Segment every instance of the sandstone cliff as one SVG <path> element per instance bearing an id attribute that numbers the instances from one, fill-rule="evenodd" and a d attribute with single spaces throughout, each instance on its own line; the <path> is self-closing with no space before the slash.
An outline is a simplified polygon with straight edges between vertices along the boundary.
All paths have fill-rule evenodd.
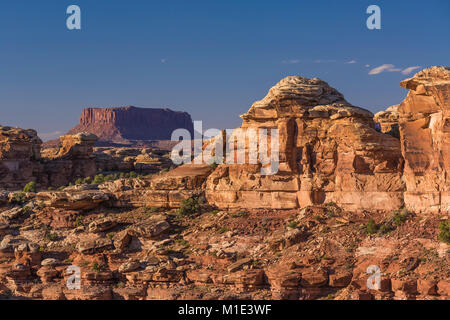
<path id="1" fill-rule="evenodd" d="M 435 212 L 439 211 L 450 212 L 450 67 L 431 67 L 418 73 L 413 77 L 401 82 L 401 86 L 410 90 L 407 97 L 399 106 L 399 120 L 402 152 L 405 162 L 404 179 L 406 183 L 405 202 L 407 207 L 415 211 L 422 211 Z"/>
<path id="2" fill-rule="evenodd" d="M 95 134 L 99 137 L 99 143 L 133 144 L 133 141 L 146 140 L 170 140 L 172 132 L 176 129 L 181 128 L 187 129 L 193 135 L 193 124 L 190 115 L 184 112 L 173 111 L 169 109 L 160 109 L 140 108 L 129 106 L 128 107 L 108 108 L 88 108 L 83 110 L 80 120 L 78 125 L 68 132 L 68 134 L 76 134 L 82 132 L 87 132 Z"/>
<path id="3" fill-rule="evenodd" d="M 208 178 L 206 194 L 209 201 L 220 207 L 244 207 L 282 209 L 304 207 L 308 205 L 335 202 L 348 209 L 392 209 L 402 205 L 404 185 L 401 178 L 403 161 L 400 150 L 399 140 L 374 130 L 373 114 L 365 109 L 353 106 L 344 99 L 343 95 L 320 79 L 309 79 L 302 77 L 287 77 L 274 86 L 263 100 L 255 102 L 247 113 L 242 116 L 243 120 L 242 129 L 243 134 L 250 129 L 278 128 L 279 132 L 280 165 L 278 174 L 264 176 L 260 174 L 261 164 L 251 165 L 222 165 Z"/>
<path id="4" fill-rule="evenodd" d="M 38 188 L 57 187 L 66 185 L 78 178 L 82 178 L 95 175 L 97 171 L 95 159 L 93 156 L 93 146 L 97 139 L 95 135 L 85 133 L 81 133 L 73 136 L 67 135 L 60 138 L 61 142 L 61 147 L 58 153 L 51 156 L 41 157 L 41 146 L 42 142 L 37 135 L 36 131 L 30 129 L 26 130 L 18 128 L 4 127 L 0 127 L 0 188 L 5 189 L 20 189 L 29 182 L 33 181 L 37 183 Z"/>
<path id="5" fill-rule="evenodd" d="M 3 188 L 13 188 L 19 185 L 22 186 L 32 180 L 34 176 L 41 175 L 42 170 L 42 166 L 39 161 L 41 160 L 40 149 L 42 142 L 37 135 L 36 131 L 30 129 L 26 130 L 18 128 L 4 127 L 0 127 L 0 186 Z"/>

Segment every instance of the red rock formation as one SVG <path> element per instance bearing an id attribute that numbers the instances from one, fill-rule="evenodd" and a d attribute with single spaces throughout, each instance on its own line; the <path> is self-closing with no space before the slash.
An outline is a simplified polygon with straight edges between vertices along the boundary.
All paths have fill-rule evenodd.
<path id="1" fill-rule="evenodd" d="M 18 128 L 4 127 L 0 127 L 0 188 L 17 190 L 22 188 L 28 182 L 33 181 L 37 183 L 38 188 L 57 187 L 62 186 L 74 181 L 78 178 L 82 178 L 95 175 L 97 171 L 95 159 L 93 155 L 93 146 L 97 139 L 96 135 L 81 133 L 73 136 L 69 135 L 61 137 L 61 147 L 58 153 L 49 158 L 41 156 L 40 150 L 42 142 L 37 135 L 36 131 L 30 129 L 26 130 Z"/>
<path id="2" fill-rule="evenodd" d="M 101 142 L 105 142 L 123 144 L 129 144 L 135 140 L 170 140 L 172 132 L 176 129 L 180 128 L 184 128 L 188 130 L 193 134 L 193 126 L 191 118 L 189 114 L 184 112 L 173 111 L 167 108 L 163 109 L 139 108 L 131 106 L 126 107 L 110 108 L 88 108 L 83 110 L 79 123 L 76 127 L 70 130 L 68 134 L 74 134 L 82 132 L 87 132 L 92 133 L 98 136 Z"/>
<path id="3" fill-rule="evenodd" d="M 219 166 L 208 178 L 206 195 L 210 202 L 222 208 L 260 208 L 287 209 L 333 201 L 346 208 L 355 210 L 368 209 L 391 209 L 401 207 L 404 187 L 401 179 L 402 163 L 399 140 L 378 132 L 374 129 L 373 115 L 369 111 L 350 105 L 340 93 L 319 79 L 309 79 L 302 77 L 287 77 L 278 83 L 263 100 L 254 103 L 249 112 L 243 115 L 243 135 L 251 129 L 277 128 L 279 132 L 280 163 L 278 173 L 274 175 L 260 175 L 261 163 L 241 165 L 232 164 Z M 241 135 L 240 140 L 245 141 Z"/>
<path id="4" fill-rule="evenodd" d="M 41 157 L 40 152 L 40 147 L 42 143 L 35 130 L 26 130 L 18 128 L 4 127 L 0 127 L 0 186 L 3 188 L 15 188 L 23 185 L 33 180 L 36 175 L 41 175 L 42 167 L 39 162 Z"/>
<path id="5" fill-rule="evenodd" d="M 398 109 L 399 105 L 394 105 L 381 112 L 376 113 L 374 117 L 374 121 L 380 125 L 381 132 L 392 135 L 393 136 L 399 138 L 398 117 L 399 119 Z"/>
<path id="6" fill-rule="evenodd" d="M 406 183 L 405 202 L 408 208 L 415 211 L 450 212 L 450 67 L 432 67 L 417 73 L 414 77 L 401 82 L 401 86 L 410 90 L 406 98 L 399 107 L 399 120 L 402 152 L 405 162 L 404 179 Z"/>
<path id="7" fill-rule="evenodd" d="M 60 143 L 61 145 L 58 152 L 54 158 L 45 163 L 45 171 L 48 175 L 49 185 L 53 187 L 58 186 L 66 185 L 70 182 L 72 182 L 79 178 L 94 176 L 97 172 L 97 168 L 95 158 L 93 154 L 93 147 L 98 138 L 95 135 L 87 133 L 81 133 L 74 135 L 67 135 L 60 137 Z"/>

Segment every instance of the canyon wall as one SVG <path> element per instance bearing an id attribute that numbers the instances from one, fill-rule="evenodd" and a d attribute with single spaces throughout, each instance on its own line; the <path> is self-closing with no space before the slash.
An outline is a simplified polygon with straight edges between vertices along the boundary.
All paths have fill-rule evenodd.
<path id="1" fill-rule="evenodd" d="M 108 108 L 88 108 L 83 110 L 80 120 L 78 125 L 68 132 L 68 134 L 74 134 L 82 132 L 87 132 L 95 134 L 99 137 L 99 142 L 107 142 L 121 144 L 130 144 L 135 140 L 170 140 L 172 132 L 176 129 L 182 128 L 187 129 L 193 136 L 193 125 L 192 120 L 189 114 L 184 112 L 173 111 L 169 109 L 162 109 L 140 108 L 129 106 L 128 107 Z"/>
<path id="2" fill-rule="evenodd" d="M 51 187 L 57 187 L 62 186 L 74 181 L 78 178 L 82 178 L 95 175 L 97 171 L 95 160 L 93 153 L 93 146 L 97 139 L 95 135 L 85 133 L 81 133 L 76 135 L 67 135 L 60 138 L 61 146 L 58 153 L 50 157 L 41 157 L 41 146 L 42 142 L 37 135 L 36 131 L 30 129 L 26 130 L 18 128 L 4 127 L 0 127 L 0 188 L 16 190 L 21 188 L 29 182 L 34 181 L 40 189 Z"/>
<path id="3" fill-rule="evenodd" d="M 414 77 L 401 82 L 401 86 L 410 90 L 407 97 L 399 106 L 399 125 L 401 137 L 401 147 L 403 156 L 405 160 L 404 179 L 406 184 L 405 201 L 407 207 L 417 212 L 423 211 L 434 212 L 450 212 L 450 67 L 432 67 L 417 73 Z"/>
<path id="4" fill-rule="evenodd" d="M 313 204 L 335 202 L 345 208 L 354 210 L 373 209 L 392 209 L 400 207 L 403 203 L 404 184 L 402 180 L 403 160 L 400 149 L 400 141 L 394 137 L 376 131 L 374 127 L 373 114 L 366 110 L 353 106 L 344 99 L 343 95 L 320 79 L 309 79 L 302 77 L 287 77 L 274 86 L 263 100 L 255 102 L 247 113 L 241 116 L 243 121 L 241 128 L 242 136 L 254 129 L 259 135 L 262 129 L 278 129 L 280 157 L 279 171 L 273 175 L 264 175 L 260 174 L 261 164 L 222 164 L 209 176 L 206 186 L 206 194 L 209 201 L 219 207 L 233 208 L 242 207 L 282 209 L 302 207 Z M 250 138 L 240 137 L 241 142 Z M 248 150 L 248 143 L 244 148 Z"/>

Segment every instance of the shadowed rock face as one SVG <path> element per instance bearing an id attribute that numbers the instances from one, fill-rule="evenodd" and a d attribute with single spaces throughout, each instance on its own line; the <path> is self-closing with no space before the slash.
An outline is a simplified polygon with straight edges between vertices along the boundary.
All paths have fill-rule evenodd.
<path id="1" fill-rule="evenodd" d="M 23 185 L 32 180 L 34 175 L 39 175 L 42 170 L 42 166 L 38 163 L 41 157 L 40 152 L 40 147 L 42 143 L 35 130 L 30 129 L 26 130 L 18 128 L 4 127 L 0 127 L 0 186 L 3 188 L 13 188 L 18 185 Z"/>
<path id="2" fill-rule="evenodd" d="M 42 142 L 37 135 L 36 131 L 30 129 L 26 130 L 18 128 L 4 127 L 0 127 L 0 188 L 5 189 L 20 189 L 26 184 L 31 181 L 36 182 L 39 188 L 56 187 L 68 184 L 76 179 L 91 176 L 95 174 L 97 170 L 94 156 L 93 155 L 93 146 L 97 139 L 95 135 L 86 133 L 82 133 L 75 135 L 67 135 L 60 138 L 61 146 L 58 153 L 50 157 L 41 158 L 40 150 Z"/>
<path id="3" fill-rule="evenodd" d="M 399 138 L 399 134 L 398 119 L 399 118 L 398 109 L 399 105 L 394 105 L 381 112 L 376 113 L 374 117 L 374 121 L 380 125 L 381 132 L 392 135 Z"/>
<path id="4" fill-rule="evenodd" d="M 399 106 L 399 121 L 402 153 L 405 161 L 404 179 L 406 183 L 407 191 L 405 195 L 405 202 L 408 208 L 417 211 L 436 211 L 450 212 L 450 206 L 450 80 L 450 67 L 431 67 L 418 73 L 413 77 L 401 82 L 401 86 L 410 90 L 407 97 Z"/>
<path id="5" fill-rule="evenodd" d="M 208 178 L 206 195 L 209 201 L 220 207 L 248 207 L 281 209 L 301 207 L 333 201 L 348 209 L 390 209 L 399 207 L 402 203 L 404 185 L 401 179 L 403 161 L 401 156 L 399 140 L 374 130 L 373 114 L 365 109 L 353 106 L 344 99 L 343 95 L 320 79 L 309 79 L 302 77 L 287 77 L 274 86 L 263 100 L 255 102 L 247 113 L 243 115 L 242 135 L 252 129 L 258 132 L 265 128 L 276 128 L 279 132 L 280 165 L 278 173 L 270 176 L 260 175 L 261 164 L 249 165 L 222 165 Z"/>
<path id="6" fill-rule="evenodd" d="M 193 124 L 190 115 L 185 112 L 179 112 L 168 109 L 160 109 L 140 108 L 129 106 L 128 107 L 108 108 L 92 108 L 84 109 L 81 116 L 79 124 L 67 134 L 76 134 L 82 132 L 87 132 L 95 134 L 99 137 L 100 142 L 107 142 L 123 144 L 128 144 L 134 140 L 169 140 L 173 131 L 180 128 L 186 129 L 193 135 Z"/>

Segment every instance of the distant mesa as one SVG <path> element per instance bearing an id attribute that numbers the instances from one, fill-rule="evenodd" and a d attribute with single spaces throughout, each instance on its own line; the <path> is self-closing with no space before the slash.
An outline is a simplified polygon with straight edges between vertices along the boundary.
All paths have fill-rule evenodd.
<path id="1" fill-rule="evenodd" d="M 87 108 L 83 110 L 78 125 L 69 131 L 68 134 L 77 134 L 83 132 L 88 132 L 97 135 L 99 139 L 96 146 L 104 146 L 153 145 L 158 141 L 171 139 L 171 135 L 174 130 L 181 128 L 187 129 L 193 135 L 193 123 L 190 115 L 186 112 L 176 111 L 166 108 L 143 108 L 131 106 L 107 108 Z M 45 144 L 49 146 L 55 141 L 50 141 Z"/>

